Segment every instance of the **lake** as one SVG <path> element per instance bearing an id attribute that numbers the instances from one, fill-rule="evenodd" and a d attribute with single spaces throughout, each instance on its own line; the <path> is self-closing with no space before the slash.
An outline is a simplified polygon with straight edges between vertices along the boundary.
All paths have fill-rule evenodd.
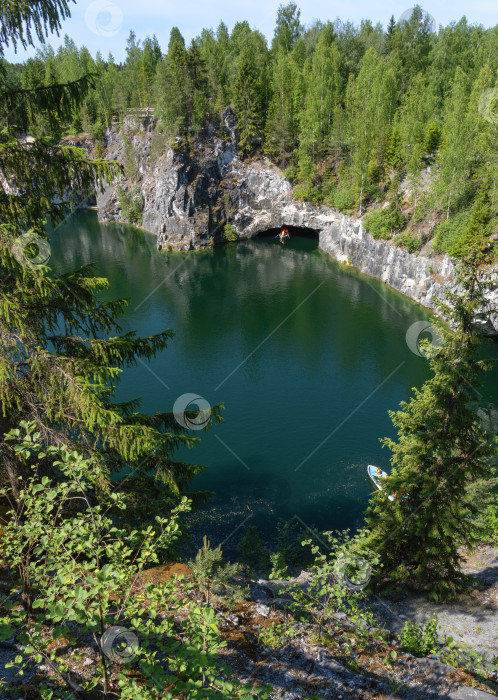
<path id="1" fill-rule="evenodd" d="M 122 327 L 146 336 L 170 327 L 176 332 L 167 349 L 153 361 L 126 370 L 117 394 L 120 400 L 142 397 L 142 409 L 148 412 L 172 410 L 177 398 L 189 393 L 202 397 L 210 404 L 225 403 L 224 422 L 203 435 L 199 447 L 176 454 L 180 458 L 209 467 L 195 482 L 195 488 L 217 492 L 207 508 L 204 528 L 212 534 L 212 542 L 229 551 L 249 524 L 271 532 L 278 518 L 296 518 L 303 526 L 330 529 L 357 528 L 361 523 L 371 485 L 365 473 L 368 462 L 389 470 L 389 452 L 381 447 L 379 437 L 395 435 L 388 413 L 429 377 L 427 360 L 408 349 L 405 336 L 412 324 L 432 318 L 426 310 L 377 281 L 338 264 L 318 248 L 316 239 L 293 237 L 284 245 L 270 236 L 186 254 L 158 252 L 154 236 L 127 225 L 98 223 L 96 211 L 76 212 L 51 235 L 51 267 L 61 272 L 95 261 L 97 274 L 110 279 L 108 298 L 128 297 L 130 301 Z M 498 395 L 498 370 L 488 374 L 480 402 L 487 408 Z M 489 341 L 485 347 L 486 354 L 498 356 L 498 345 Z"/>

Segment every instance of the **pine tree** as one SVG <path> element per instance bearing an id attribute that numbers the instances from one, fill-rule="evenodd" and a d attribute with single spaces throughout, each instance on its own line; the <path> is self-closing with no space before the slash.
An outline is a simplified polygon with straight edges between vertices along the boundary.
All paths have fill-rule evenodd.
<path id="1" fill-rule="evenodd" d="M 455 594 L 466 582 L 460 568 L 460 548 L 472 545 L 476 537 L 476 525 L 473 520 L 483 507 L 485 487 L 488 491 L 494 472 L 493 460 L 493 439 L 482 426 L 478 414 L 477 399 L 482 371 L 488 368 L 488 363 L 475 359 L 482 341 L 474 326 L 474 319 L 483 317 L 484 293 L 489 283 L 482 279 L 479 265 L 483 260 L 482 253 L 475 253 L 458 266 L 456 281 L 461 287 L 459 293 L 447 292 L 445 301 L 440 301 L 440 307 L 455 328 L 451 331 L 441 324 L 440 329 L 442 347 L 426 348 L 433 376 L 419 389 L 414 389 L 412 397 L 402 403 L 399 411 L 389 413 L 398 433 L 397 440 L 386 438 L 381 441 L 392 451 L 392 472 L 386 479 L 384 490 L 375 494 L 366 513 L 369 544 L 381 556 L 382 574 L 395 581 L 420 583 L 433 597 Z M 386 493 L 396 494 L 393 502 L 387 500 Z"/>
<path id="2" fill-rule="evenodd" d="M 383 54 L 389 55 L 394 48 L 393 39 L 396 29 L 396 22 L 394 16 L 392 15 L 389 22 L 385 35 L 384 47 Z"/>
<path id="3" fill-rule="evenodd" d="M 471 214 L 467 225 L 460 239 L 454 249 L 454 254 L 458 257 L 465 257 L 474 251 L 483 249 L 490 250 L 490 245 L 488 239 L 492 231 L 493 223 L 496 223 L 496 205 L 494 206 L 493 192 L 496 189 L 491 175 L 492 174 L 488 173 L 479 189 L 473 204 Z"/>
<path id="4" fill-rule="evenodd" d="M 254 140 L 257 136 L 259 131 L 258 108 L 259 95 L 257 74 L 253 62 L 247 49 L 245 49 L 240 57 L 238 70 L 236 80 L 234 86 L 233 98 L 240 136 L 240 148 L 243 153 L 249 153 L 252 149 Z"/>
<path id="5" fill-rule="evenodd" d="M 292 60 L 281 49 L 273 62 L 272 91 L 266 129 L 265 152 L 277 159 L 281 167 L 286 168 L 289 156 L 292 151 L 297 137 L 293 95 L 294 91 L 294 77 L 296 68 Z"/>
<path id="6" fill-rule="evenodd" d="M 0 430 L 2 436 L 23 421 L 35 421 L 44 444 L 63 444 L 98 458 L 109 473 L 132 472 L 127 484 L 140 483 L 152 489 L 155 479 L 167 486 L 160 492 L 170 506 L 185 490 L 201 468 L 173 460 L 173 450 L 181 445 L 192 446 L 196 441 L 177 422 L 170 411 L 146 416 L 139 411 L 140 400 L 121 402 L 114 400 L 114 391 L 122 368 L 149 359 L 164 348 L 172 334 L 168 329 L 148 338 L 140 338 L 133 332 L 122 334 L 117 321 L 126 303 L 125 299 L 103 303 L 98 297 L 107 284 L 105 280 L 93 276 L 90 266 L 58 276 L 46 266 L 48 245 L 44 226 L 48 217 L 55 226 L 68 214 L 68 204 L 53 197 L 55 193 L 93 192 L 96 181 L 109 180 L 118 173 L 117 164 L 89 160 L 81 149 L 61 145 L 49 139 L 40 139 L 28 144 L 18 136 L 26 106 L 46 110 L 49 119 L 64 119 L 81 106 L 92 80 L 85 77 L 69 83 L 24 89 L 13 89 L 0 81 L 0 116 L 7 125 L 0 133 L 0 257 Z M 67 4 L 61 0 L 18 5 L 18 13 L 10 13 L 11 3 L 0 0 L 0 16 L 7 16 L 12 36 L 31 41 L 26 21 L 42 27 L 44 19 L 52 26 L 59 26 L 57 18 L 66 16 Z M 0 479 L 8 482 L 14 499 L 19 497 L 20 479 L 25 475 L 23 463 L 6 442 L 0 446 Z M 219 419 L 219 411 L 216 407 L 210 420 Z M 57 114 L 54 118 L 51 106 L 57 105 Z M 6 37 L 3 28 L 0 37 L 5 43 Z"/>
<path id="7" fill-rule="evenodd" d="M 187 133 L 189 118 L 189 105 L 191 101 L 188 60 L 188 54 L 185 48 L 183 39 L 177 28 L 172 29 L 167 56 L 158 65 L 154 90 L 158 109 L 158 116 L 163 117 L 167 127 L 173 134 L 183 136 Z"/>

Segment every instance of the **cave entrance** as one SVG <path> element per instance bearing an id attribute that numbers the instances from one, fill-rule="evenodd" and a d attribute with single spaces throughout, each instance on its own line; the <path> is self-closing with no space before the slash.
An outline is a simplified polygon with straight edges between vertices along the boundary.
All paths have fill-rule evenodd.
<path id="1" fill-rule="evenodd" d="M 293 238 L 303 238 L 315 240 L 318 247 L 319 230 L 307 227 L 302 227 L 283 224 L 283 225 L 277 228 L 271 228 L 258 232 L 257 237 L 260 238 L 274 238 L 281 232 L 282 228 L 286 228 L 288 230 L 291 242 Z M 288 238 L 285 243 L 289 242 Z"/>

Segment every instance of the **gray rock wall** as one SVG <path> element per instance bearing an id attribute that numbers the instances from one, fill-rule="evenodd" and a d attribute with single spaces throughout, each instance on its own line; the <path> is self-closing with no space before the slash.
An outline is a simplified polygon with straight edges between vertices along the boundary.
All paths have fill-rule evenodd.
<path id="1" fill-rule="evenodd" d="M 354 266 L 364 273 L 377 278 L 429 309 L 434 309 L 434 299 L 444 285 L 453 285 L 453 266 L 449 257 L 431 258 L 412 254 L 383 240 L 376 240 L 363 229 L 361 221 L 342 214 L 331 208 L 295 201 L 291 193 L 292 187 L 279 170 L 269 163 L 243 163 L 237 155 L 237 131 L 233 113 L 229 109 L 224 113 L 225 139 L 212 137 L 186 152 L 164 137 L 159 153 L 152 161 L 150 153 L 155 124 L 150 120 L 140 126 L 125 124 L 124 134 L 109 130 L 106 135 L 106 157 L 124 162 L 129 156 L 131 143 L 136 155 L 136 177 L 132 182 L 123 177 L 118 182 L 126 190 L 139 184 L 144 202 L 142 227 L 157 235 L 158 249 L 175 250 L 191 250 L 206 247 L 223 240 L 224 223 L 231 222 L 239 239 L 248 239 L 267 229 L 283 226 L 308 227 L 318 232 L 320 247 L 338 261 Z M 117 181 L 97 197 L 99 217 L 102 221 L 121 221 L 121 214 L 115 193 Z M 498 330 L 498 314 L 493 312 L 490 316 L 490 329 Z M 490 297 L 490 304 L 498 305 L 498 287 Z"/>

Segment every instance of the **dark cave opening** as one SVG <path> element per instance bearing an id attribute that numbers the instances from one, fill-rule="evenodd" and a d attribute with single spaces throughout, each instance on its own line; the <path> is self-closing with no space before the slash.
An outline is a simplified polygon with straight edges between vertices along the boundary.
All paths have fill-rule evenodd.
<path id="1" fill-rule="evenodd" d="M 257 237 L 266 238 L 276 237 L 284 228 L 289 232 L 290 238 L 297 237 L 312 239 L 318 241 L 319 235 L 319 230 L 314 229 L 307 227 L 302 227 L 283 224 L 281 227 L 267 229 L 262 231 L 257 234 Z"/>

